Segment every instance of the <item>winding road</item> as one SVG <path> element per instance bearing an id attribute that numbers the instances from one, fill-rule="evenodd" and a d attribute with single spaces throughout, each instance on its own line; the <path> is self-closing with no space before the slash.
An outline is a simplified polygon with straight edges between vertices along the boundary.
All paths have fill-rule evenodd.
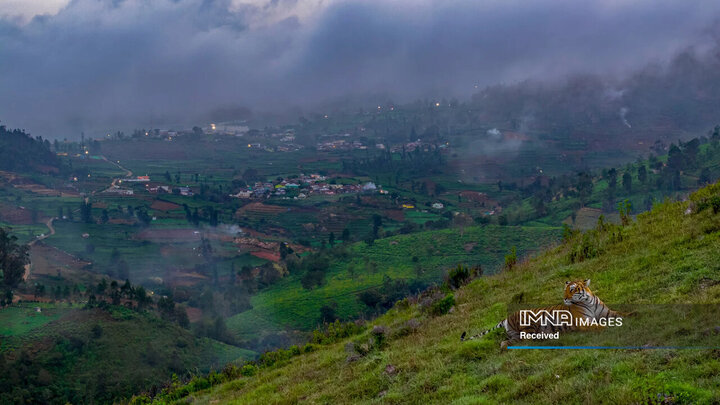
<path id="1" fill-rule="evenodd" d="M 121 165 L 119 162 L 115 162 L 108 159 L 103 155 L 100 157 L 105 161 L 113 165 L 126 172 L 126 177 L 132 177 L 133 173 L 131 170 Z M 112 188 L 117 186 L 117 184 L 120 179 L 115 178 L 108 189 Z"/>
<path id="2" fill-rule="evenodd" d="M 53 223 L 57 218 L 52 216 L 45 224 L 48 229 L 48 233 L 43 234 L 38 236 L 34 239 L 28 243 L 28 247 L 32 247 L 34 244 L 55 234 L 55 229 Z M 108 159 L 102 154 L 101 159 L 117 167 L 122 170 L 126 173 L 126 177 L 130 177 L 134 174 L 131 170 L 119 164 L 119 162 L 114 162 Z M 29 278 L 32 264 L 28 263 L 25 267 L 25 270 L 23 276 L 23 281 L 25 281 Z M 115 187 L 120 179 L 114 178 L 111 183 L 108 189 Z M 95 194 L 95 191 L 90 194 Z M 78 209 L 74 211 L 80 211 Z"/>

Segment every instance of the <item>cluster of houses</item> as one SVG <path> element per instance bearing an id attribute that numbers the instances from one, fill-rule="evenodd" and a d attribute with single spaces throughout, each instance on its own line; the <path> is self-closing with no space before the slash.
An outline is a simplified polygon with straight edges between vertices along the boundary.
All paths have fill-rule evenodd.
<path id="1" fill-rule="evenodd" d="M 139 176 L 131 178 L 125 178 L 113 183 L 114 184 L 103 192 L 120 195 L 134 195 L 134 190 L 130 188 L 125 188 L 121 187 L 122 183 L 144 183 L 146 191 L 153 194 L 167 194 L 176 193 L 183 196 L 193 196 L 192 188 L 184 186 L 174 187 L 160 183 L 151 181 L 150 176 Z"/>
<path id="2" fill-rule="evenodd" d="M 394 153 L 407 152 L 412 152 L 418 149 L 427 151 L 431 148 L 432 144 L 418 140 L 410 142 L 403 144 L 399 144 L 393 145 L 389 150 Z M 449 147 L 449 143 L 444 143 L 436 146 L 440 149 L 445 149 Z"/>
<path id="3" fill-rule="evenodd" d="M 333 151 L 342 150 L 342 151 L 358 149 L 359 150 L 363 150 L 367 149 L 367 146 L 363 145 L 362 142 L 355 140 L 355 141 L 347 139 L 338 139 L 334 140 L 324 141 L 317 144 L 317 151 Z"/>
<path id="4" fill-rule="evenodd" d="M 296 199 L 304 199 L 311 195 L 332 195 L 358 193 L 376 193 L 374 192 L 386 193 L 385 191 L 377 187 L 374 183 L 370 182 L 363 184 L 334 184 L 328 183 L 326 177 L 318 174 L 306 175 L 302 174 L 297 178 L 289 179 L 273 182 L 257 182 L 242 189 L 234 194 L 230 194 L 231 197 L 243 199 L 252 199 L 269 198 L 270 196 L 289 197 Z"/>

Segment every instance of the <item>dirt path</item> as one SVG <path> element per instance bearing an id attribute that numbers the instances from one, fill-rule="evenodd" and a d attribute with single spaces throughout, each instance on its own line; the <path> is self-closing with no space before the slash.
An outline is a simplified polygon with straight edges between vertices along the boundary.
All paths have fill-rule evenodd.
<path id="1" fill-rule="evenodd" d="M 41 235 L 36 238 L 28 243 L 29 248 L 30 247 L 35 244 L 35 243 L 55 234 L 55 229 L 53 225 L 53 221 L 57 218 L 53 217 L 48 220 L 45 224 L 50 232 Z M 23 277 L 23 281 L 25 281 L 29 278 L 31 267 L 31 263 L 28 263 L 25 267 L 25 271 Z"/>
<path id="2" fill-rule="evenodd" d="M 104 156 L 104 155 L 100 157 L 105 161 L 117 167 L 122 170 L 126 172 L 126 177 L 132 177 L 133 173 L 131 170 L 123 166 L 118 162 L 111 161 Z M 116 186 L 119 179 L 113 179 L 113 180 L 110 187 L 112 188 L 112 187 Z"/>

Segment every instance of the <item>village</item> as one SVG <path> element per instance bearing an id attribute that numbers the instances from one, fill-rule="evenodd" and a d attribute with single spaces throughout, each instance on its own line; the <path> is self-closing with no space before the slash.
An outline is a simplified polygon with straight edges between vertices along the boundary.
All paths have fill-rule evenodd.
<path id="1" fill-rule="evenodd" d="M 387 191 L 371 182 L 363 184 L 335 184 L 328 182 L 326 176 L 318 174 L 311 174 L 309 175 L 301 174 L 295 178 L 278 180 L 273 182 L 256 182 L 252 185 L 249 185 L 234 194 L 230 194 L 230 197 L 244 199 L 263 199 L 273 196 L 296 199 L 305 199 L 312 195 L 324 195 L 329 196 L 342 194 L 375 193 L 387 194 Z"/>

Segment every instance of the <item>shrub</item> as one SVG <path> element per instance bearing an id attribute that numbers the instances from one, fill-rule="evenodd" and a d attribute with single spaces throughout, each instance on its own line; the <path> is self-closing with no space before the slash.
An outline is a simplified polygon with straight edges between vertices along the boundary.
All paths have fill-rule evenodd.
<path id="1" fill-rule="evenodd" d="M 310 342 L 316 344 L 331 344 L 348 337 L 359 333 L 364 329 L 363 322 L 341 322 L 337 319 L 335 322 L 327 324 L 324 330 L 316 329 L 313 332 Z"/>
<path id="2" fill-rule="evenodd" d="M 506 255 L 505 256 L 505 261 L 504 268 L 507 270 L 511 270 L 517 263 L 517 255 L 516 248 L 514 245 L 511 250 L 510 254 Z"/>
<path id="3" fill-rule="evenodd" d="M 482 270 L 480 266 L 472 268 L 458 264 L 456 267 L 451 269 L 448 273 L 446 277 L 446 282 L 447 286 L 453 289 L 456 289 L 466 284 L 474 278 L 482 274 Z"/>
<path id="4" fill-rule="evenodd" d="M 246 377 L 248 377 L 252 376 L 256 374 L 258 370 L 257 366 L 253 364 L 245 364 L 240 371 L 240 374 Z"/>
<path id="5" fill-rule="evenodd" d="M 571 250 L 569 254 L 569 259 L 571 263 L 578 263 L 588 259 L 594 258 L 600 253 L 596 246 L 596 244 L 591 232 L 583 234 L 579 244 L 574 245 Z"/>
<path id="6" fill-rule="evenodd" d="M 430 308 L 430 313 L 435 316 L 443 315 L 448 313 L 451 308 L 455 305 L 455 300 L 453 294 L 449 294 L 442 299 L 433 303 Z"/>
<path id="7" fill-rule="evenodd" d="M 374 341 L 374 347 L 378 348 L 382 348 L 385 344 L 387 340 L 388 330 L 385 326 L 379 325 L 375 325 L 371 331 Z"/>
<path id="8" fill-rule="evenodd" d="M 406 322 L 394 331 L 393 337 L 396 338 L 409 335 L 416 332 L 420 326 L 420 322 L 417 319 L 413 318 Z"/>
<path id="9" fill-rule="evenodd" d="M 302 352 L 304 353 L 308 353 L 316 351 L 319 347 L 319 345 L 311 343 L 306 343 L 302 348 Z"/>

